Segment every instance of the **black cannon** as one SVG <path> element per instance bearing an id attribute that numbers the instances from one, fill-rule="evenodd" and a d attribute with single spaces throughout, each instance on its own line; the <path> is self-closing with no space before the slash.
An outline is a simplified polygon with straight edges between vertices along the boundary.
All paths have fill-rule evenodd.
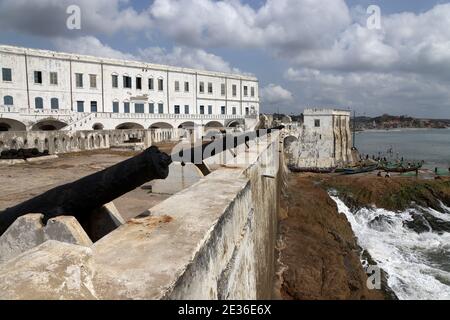
<path id="1" fill-rule="evenodd" d="M 284 126 L 280 126 L 268 129 L 263 129 L 244 133 L 239 135 L 225 134 L 221 134 L 220 138 L 214 136 L 211 142 L 185 149 L 179 150 L 173 153 L 171 157 L 173 161 L 176 161 L 188 163 L 193 163 L 199 166 L 204 162 L 202 161 L 210 157 L 212 157 L 227 150 L 230 150 L 244 144 L 248 147 L 248 143 L 251 141 L 276 131 L 284 129 Z"/>
<path id="2" fill-rule="evenodd" d="M 85 177 L 74 182 L 57 187 L 29 200 L 0 212 L 0 235 L 4 233 L 9 226 L 19 217 L 31 213 L 42 213 L 44 216 L 44 223 L 54 217 L 62 215 L 72 215 L 85 227 L 86 224 L 92 211 L 100 208 L 104 205 L 144 184 L 149 181 L 156 179 L 164 179 L 168 176 L 171 159 L 167 154 L 160 152 L 158 148 L 151 147 L 138 155 L 104 170 Z"/>
<path id="3" fill-rule="evenodd" d="M 91 214 L 106 204 L 152 180 L 167 178 L 171 161 L 190 162 L 195 164 L 203 171 L 203 160 L 229 149 L 237 148 L 241 143 L 248 146 L 248 142 L 285 127 L 281 126 L 274 128 L 245 133 L 238 136 L 232 135 L 226 135 L 199 146 L 185 149 L 174 153 L 170 156 L 161 152 L 155 147 L 151 147 L 140 154 L 104 170 L 85 177 L 73 182 L 55 188 L 15 206 L 0 212 L 0 236 L 4 233 L 11 224 L 19 217 L 31 213 L 43 213 L 45 222 L 54 217 L 64 215 L 70 215 L 75 217 L 94 240 L 98 239 L 98 235 L 92 235 L 96 232 L 89 232 L 90 228 Z"/>

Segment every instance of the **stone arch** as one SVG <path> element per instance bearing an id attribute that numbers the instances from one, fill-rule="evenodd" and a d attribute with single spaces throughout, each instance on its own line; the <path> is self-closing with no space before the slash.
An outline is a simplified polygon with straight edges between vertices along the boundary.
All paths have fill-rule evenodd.
<path id="1" fill-rule="evenodd" d="M 221 133 L 225 131 L 223 124 L 218 121 L 209 121 L 205 126 L 205 136 L 209 137 L 212 136 L 220 135 Z"/>
<path id="2" fill-rule="evenodd" d="M 116 127 L 116 130 L 121 130 L 138 129 L 143 129 L 145 128 L 141 125 L 137 123 L 130 122 L 126 122 L 121 124 Z"/>
<path id="3" fill-rule="evenodd" d="M 286 136 L 283 141 L 283 144 L 285 149 L 289 148 L 291 144 L 298 141 L 298 138 L 294 136 Z"/>
<path id="4" fill-rule="evenodd" d="M 234 120 L 232 121 L 229 123 L 228 123 L 227 127 L 232 128 L 236 128 L 244 123 L 241 122 L 243 121 L 238 120 Z"/>
<path id="5" fill-rule="evenodd" d="M 164 122 L 158 122 L 153 124 L 148 128 L 151 129 L 173 129 L 173 126 L 171 124 Z"/>
<path id="6" fill-rule="evenodd" d="M 26 125 L 23 123 L 17 120 L 6 118 L 0 118 L 0 131 L 26 131 Z"/>
<path id="7" fill-rule="evenodd" d="M 95 123 L 92 127 L 93 130 L 104 130 L 104 125 L 100 123 Z"/>
<path id="8" fill-rule="evenodd" d="M 68 125 L 64 122 L 59 120 L 53 119 L 46 119 L 48 120 L 43 120 L 36 123 L 32 126 L 31 130 L 34 131 L 54 131 L 59 130 Z"/>
<path id="9" fill-rule="evenodd" d="M 187 121 L 189 122 L 184 122 L 179 125 L 178 128 L 181 129 L 194 129 L 195 127 L 195 123 L 191 121 Z"/>
<path id="10" fill-rule="evenodd" d="M 224 125 L 218 121 L 212 121 L 208 122 L 205 126 L 205 128 L 218 128 L 216 129 L 224 128 Z"/>

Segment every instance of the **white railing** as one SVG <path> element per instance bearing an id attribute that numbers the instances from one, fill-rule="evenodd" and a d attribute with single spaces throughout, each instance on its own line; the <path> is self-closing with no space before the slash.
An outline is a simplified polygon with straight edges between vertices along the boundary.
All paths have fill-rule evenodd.
<path id="1" fill-rule="evenodd" d="M 19 111 L 20 110 L 16 107 L 8 105 L 0 105 L 0 113 L 18 113 Z"/>
<path id="2" fill-rule="evenodd" d="M 116 113 L 100 112 L 95 113 L 89 113 L 81 118 L 83 119 L 89 116 L 96 118 L 103 119 L 173 119 L 177 119 L 208 120 L 230 120 L 246 118 L 255 118 L 258 116 L 256 114 L 250 115 L 227 115 L 197 114 L 160 114 L 138 113 Z"/>
<path id="3" fill-rule="evenodd" d="M 19 108 L 12 106 L 0 105 L 0 112 L 7 113 L 19 113 L 23 115 L 44 116 L 70 116 L 70 124 L 73 124 L 90 116 L 97 118 L 109 119 L 175 119 L 216 120 L 230 120 L 246 118 L 256 118 L 258 114 L 238 115 L 210 114 L 182 114 L 136 113 L 123 113 L 101 112 L 76 112 L 66 109 L 37 109 Z"/>
<path id="4" fill-rule="evenodd" d="M 53 115 L 61 115 L 65 116 L 72 115 L 75 113 L 70 110 L 64 109 L 36 109 L 20 108 L 20 113 L 24 115 L 40 115 L 44 116 Z"/>

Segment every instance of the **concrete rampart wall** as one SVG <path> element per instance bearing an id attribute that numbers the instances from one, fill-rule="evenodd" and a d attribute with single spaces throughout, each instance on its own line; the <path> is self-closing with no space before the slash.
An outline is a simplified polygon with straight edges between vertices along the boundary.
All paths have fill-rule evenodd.
<path id="1" fill-rule="evenodd" d="M 130 221 L 97 242 L 87 251 L 74 245 L 62 247 L 61 243 L 54 241 L 45 243 L 9 261 L 0 266 L 0 298 L 17 299 L 25 298 L 116 299 L 270 299 L 272 294 L 274 270 L 274 252 L 281 180 L 285 167 L 280 165 L 281 152 L 278 134 L 272 134 L 268 141 L 262 139 L 257 143 L 251 143 L 249 149 L 242 148 L 232 162 L 224 165 L 192 186 L 174 195 L 165 201 L 148 210 L 150 214 Z M 76 287 L 69 292 L 64 283 L 73 283 L 73 274 L 62 273 L 52 274 L 48 267 L 50 263 L 58 270 L 82 270 Z M 41 279 L 37 282 L 28 280 L 31 278 Z"/>
<path id="2" fill-rule="evenodd" d="M 153 129 L 149 130 L 137 129 L 130 129 L 128 130 L 102 130 L 80 131 L 9 131 L 0 133 L 0 151 L 8 149 L 31 148 L 38 148 L 41 152 L 48 149 L 50 154 L 58 154 L 72 152 L 101 149 L 106 149 L 112 146 L 123 143 L 133 137 L 139 138 L 148 146 L 154 143 L 173 140 L 177 140 L 184 129 Z"/>

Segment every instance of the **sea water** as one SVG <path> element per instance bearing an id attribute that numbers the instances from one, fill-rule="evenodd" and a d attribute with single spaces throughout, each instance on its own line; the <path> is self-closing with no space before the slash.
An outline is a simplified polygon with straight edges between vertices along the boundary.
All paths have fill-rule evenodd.
<path id="1" fill-rule="evenodd" d="M 406 160 L 413 161 L 425 161 L 424 167 L 432 169 L 436 167 L 443 168 L 450 168 L 450 129 L 404 129 L 402 130 L 377 130 L 360 132 L 356 133 L 356 146 L 361 154 L 378 156 L 379 151 L 383 157 L 387 155 L 387 150 L 392 149 L 394 157 L 402 157 Z"/>
<path id="2" fill-rule="evenodd" d="M 371 255 L 376 262 L 388 275 L 388 284 L 395 293 L 399 299 L 450 299 L 450 230 L 448 226 L 450 219 L 450 209 L 441 203 L 441 210 L 417 207 L 409 209 L 402 212 L 394 212 L 378 208 L 363 208 L 353 212 L 333 193 L 329 194 L 337 205 L 339 212 L 346 215 L 358 240 L 358 244 Z M 421 232 L 416 231 L 407 224 L 416 219 L 424 218 L 426 229 Z M 432 219 L 435 226 L 444 226 L 438 230 L 434 230 L 430 223 L 426 223 Z"/>

